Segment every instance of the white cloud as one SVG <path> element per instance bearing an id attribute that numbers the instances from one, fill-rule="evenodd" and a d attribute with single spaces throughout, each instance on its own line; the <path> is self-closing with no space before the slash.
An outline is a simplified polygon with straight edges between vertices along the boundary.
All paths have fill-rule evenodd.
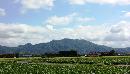
<path id="1" fill-rule="evenodd" d="M 87 0 L 69 0 L 71 5 L 72 4 L 82 5 L 86 4 Z"/>
<path id="2" fill-rule="evenodd" d="M 29 42 L 34 43 L 39 43 L 41 39 L 42 40 L 43 39 L 44 41 L 44 36 L 41 35 L 45 32 L 45 34 L 47 30 L 46 29 L 41 27 L 42 26 L 37 26 L 33 27 L 35 26 L 31 26 L 24 24 L 12 24 L 0 23 L 0 43 L 3 43 L 0 45 L 15 46 L 20 44 L 24 44 Z"/>
<path id="3" fill-rule="evenodd" d="M 51 25 L 46 25 L 46 28 L 49 30 L 54 30 L 53 26 Z"/>
<path id="4" fill-rule="evenodd" d="M 114 25 L 112 25 L 109 31 L 106 36 L 105 36 L 103 41 L 101 42 L 106 42 L 105 46 L 106 45 L 116 47 L 129 47 L 130 45 L 130 34 L 129 36 L 130 32 L 129 30 L 130 28 L 130 23 L 125 21 L 122 21 Z"/>
<path id="5" fill-rule="evenodd" d="M 82 5 L 89 3 L 102 4 L 106 4 L 119 5 L 129 5 L 130 4 L 130 0 L 69 0 L 70 5 L 71 4 Z"/>
<path id="6" fill-rule="evenodd" d="M 130 17 L 130 12 L 126 12 L 124 15 L 124 17 Z"/>
<path id="7" fill-rule="evenodd" d="M 77 39 L 76 38 L 80 39 L 78 38 L 89 40 L 87 41 L 91 41 L 95 43 L 108 46 L 117 47 L 129 47 L 130 45 L 130 30 L 129 32 L 130 27 L 130 23 L 125 21 L 120 21 L 120 22 L 113 25 L 114 24 L 108 25 L 91 25 L 83 26 L 79 26 L 76 28 L 70 29 L 72 28 L 68 29 L 69 28 L 62 30 L 61 30 L 63 38 L 64 37 L 73 38 Z"/>
<path id="8" fill-rule="evenodd" d="M 128 11 L 123 10 L 120 12 L 125 13 Z"/>
<path id="9" fill-rule="evenodd" d="M 0 16 L 5 16 L 6 14 L 5 9 L 0 8 Z"/>
<path id="10" fill-rule="evenodd" d="M 45 9 L 51 9 L 54 5 L 54 1 L 56 0 L 18 0 L 20 1 L 16 0 L 15 2 L 20 2 L 22 6 L 23 10 L 22 9 L 22 13 L 24 13 L 28 10 L 32 10 Z"/>
<path id="11" fill-rule="evenodd" d="M 112 41 L 130 41 L 129 37 L 130 39 L 130 34 L 129 36 L 130 32 L 129 30 L 130 28 L 130 23 L 125 21 L 122 21 L 117 24 L 112 26 L 111 30 L 110 28 L 110 33 L 106 36 L 105 40 Z"/>
<path id="12" fill-rule="evenodd" d="M 75 23 L 80 24 L 85 23 L 96 20 L 93 18 L 84 17 L 80 17 L 77 13 L 72 13 L 72 14 L 64 16 L 53 16 L 47 19 L 49 20 L 46 20 L 46 24 L 53 25 L 54 26 L 58 26 L 56 25 L 61 26 L 66 26 L 72 24 L 70 23 Z"/>
<path id="13" fill-rule="evenodd" d="M 51 25 L 65 25 L 70 23 L 71 22 L 71 18 L 67 16 L 63 17 L 53 16 L 54 17 L 50 17 L 46 22 Z"/>
<path id="14" fill-rule="evenodd" d="M 52 26 L 54 25 L 38 26 L 33 26 L 25 24 L 12 24 L 0 23 L 0 45 L 13 46 L 15 46 L 27 43 L 37 44 L 38 43 L 47 42 L 52 40 L 55 39 L 57 40 L 65 38 L 80 39 L 85 39 L 89 41 L 91 41 L 98 44 L 110 46 L 115 47 L 129 47 L 130 45 L 130 22 L 122 21 L 118 22 L 120 23 L 109 25 L 88 25 L 84 26 L 82 25 L 72 28 L 61 28 L 57 29 Z"/>

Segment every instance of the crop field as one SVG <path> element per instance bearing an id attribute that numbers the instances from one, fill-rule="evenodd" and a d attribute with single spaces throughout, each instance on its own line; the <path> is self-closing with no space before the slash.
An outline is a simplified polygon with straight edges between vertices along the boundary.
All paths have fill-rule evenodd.
<path id="1" fill-rule="evenodd" d="M 63 57 L 47 58 L 0 58 L 0 74 L 130 74 L 130 57 L 128 56 L 113 56 L 109 57 Z"/>

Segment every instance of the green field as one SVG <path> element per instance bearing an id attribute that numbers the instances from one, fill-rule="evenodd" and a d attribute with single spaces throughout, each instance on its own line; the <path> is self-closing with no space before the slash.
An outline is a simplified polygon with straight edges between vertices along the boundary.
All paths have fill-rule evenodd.
<path id="1" fill-rule="evenodd" d="M 0 61 L 0 74 L 130 74 L 130 57 L 128 56 L 112 56 L 110 57 L 63 57 L 47 58 L 1 58 Z"/>

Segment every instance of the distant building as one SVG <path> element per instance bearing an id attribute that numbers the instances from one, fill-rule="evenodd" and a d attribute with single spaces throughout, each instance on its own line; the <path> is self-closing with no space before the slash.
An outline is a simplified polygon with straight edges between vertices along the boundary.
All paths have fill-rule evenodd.
<path id="1" fill-rule="evenodd" d="M 101 53 L 99 52 L 91 52 L 88 54 L 84 56 L 87 57 L 96 57 L 101 55 Z"/>
<path id="2" fill-rule="evenodd" d="M 109 53 L 111 52 L 101 52 L 101 56 L 113 56 Z"/>
<path id="3" fill-rule="evenodd" d="M 116 50 L 112 50 L 109 52 L 91 52 L 87 55 L 85 55 L 86 57 L 89 56 L 94 56 L 92 57 L 101 56 L 114 56 L 118 54 L 114 51 Z"/>
<path id="4" fill-rule="evenodd" d="M 23 57 L 28 58 L 33 56 L 30 54 L 19 54 L 19 57 Z"/>

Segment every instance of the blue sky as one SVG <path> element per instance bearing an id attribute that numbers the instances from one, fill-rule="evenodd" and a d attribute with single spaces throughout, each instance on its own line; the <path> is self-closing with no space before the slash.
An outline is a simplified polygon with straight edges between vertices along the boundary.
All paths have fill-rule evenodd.
<path id="1" fill-rule="evenodd" d="M 129 20 L 130 18 L 130 0 L 108 0 L 110 1 L 104 0 L 64 0 L 66 1 L 60 0 L 1 0 L 0 3 L 0 45 L 9 46 L 15 46 L 28 43 L 36 44 L 39 43 L 51 41 L 51 40 L 56 39 L 70 38 L 75 39 L 84 39 L 101 45 L 105 45 L 113 47 L 130 47 L 130 34 L 129 36 L 130 30 L 129 32 L 130 26 Z"/>

